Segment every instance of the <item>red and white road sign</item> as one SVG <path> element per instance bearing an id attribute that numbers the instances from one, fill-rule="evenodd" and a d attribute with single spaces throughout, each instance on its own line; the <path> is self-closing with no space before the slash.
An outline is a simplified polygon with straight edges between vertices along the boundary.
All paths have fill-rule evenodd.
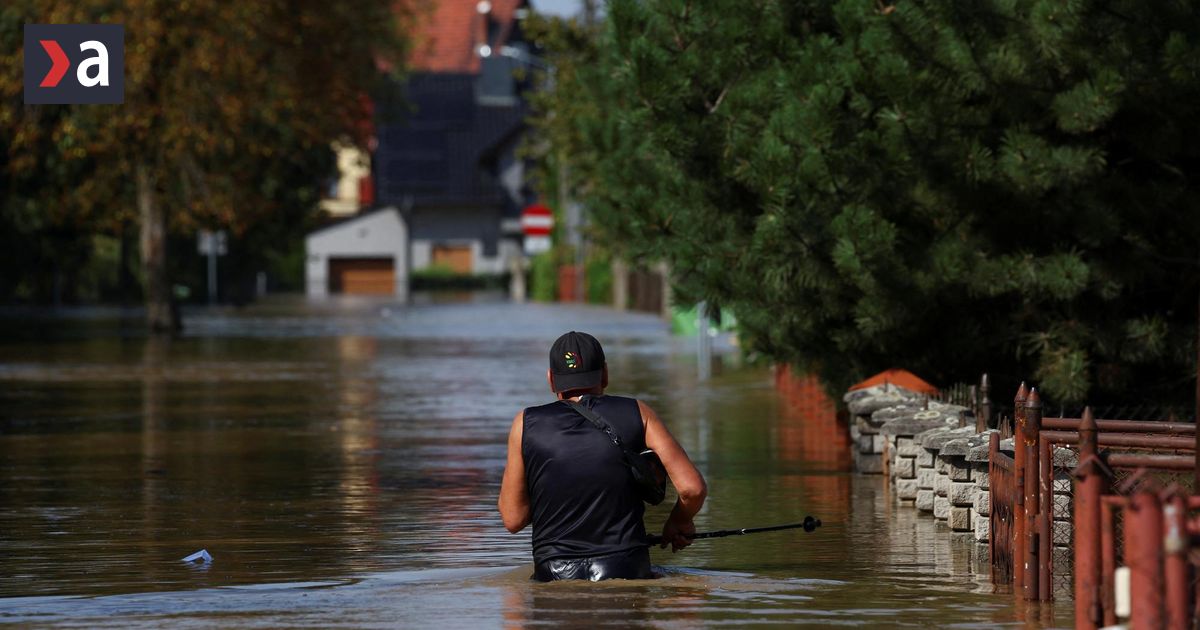
<path id="1" fill-rule="evenodd" d="M 526 236 L 549 236 L 553 227 L 554 219 L 551 211 L 547 206 L 536 204 L 525 208 L 521 216 L 521 225 L 523 232 Z"/>
<path id="2" fill-rule="evenodd" d="M 554 222 L 553 214 L 549 208 L 540 204 L 534 204 L 525 208 L 521 216 L 521 225 L 525 238 L 525 250 L 526 254 L 532 255 L 546 251 L 550 249 L 550 236 Z"/>

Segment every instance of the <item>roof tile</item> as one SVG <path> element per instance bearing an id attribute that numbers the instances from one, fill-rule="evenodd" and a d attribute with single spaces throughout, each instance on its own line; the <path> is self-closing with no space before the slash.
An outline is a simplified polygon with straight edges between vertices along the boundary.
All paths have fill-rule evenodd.
<path id="1" fill-rule="evenodd" d="M 484 15 L 478 12 L 478 0 L 436 0 L 427 3 L 424 14 L 419 16 L 413 51 L 410 57 L 410 70 L 418 72 L 443 72 L 475 74 L 479 72 L 480 61 L 476 51 L 480 44 L 487 43 L 496 48 L 505 42 L 485 42 L 487 31 Z M 502 26 L 497 32 L 502 35 L 510 30 L 504 27 L 513 20 L 517 9 L 527 4 L 526 0 L 490 0 L 492 18 Z"/>

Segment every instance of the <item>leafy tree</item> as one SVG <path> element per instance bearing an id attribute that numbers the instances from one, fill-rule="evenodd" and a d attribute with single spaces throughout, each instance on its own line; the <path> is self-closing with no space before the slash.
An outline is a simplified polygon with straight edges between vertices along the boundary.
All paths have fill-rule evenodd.
<path id="1" fill-rule="evenodd" d="M 1184 3 L 1164 1 L 934 0 L 895 3 L 741 1 L 615 0 L 597 44 L 597 60 L 555 87 L 571 103 L 569 127 L 580 141 L 572 172 L 608 245 L 631 258 L 667 259 L 684 299 L 705 299 L 736 312 L 747 346 L 768 358 L 814 368 L 834 389 L 898 363 L 943 383 L 983 372 L 1034 379 L 1060 402 L 1158 396 L 1184 401 L 1195 373 L 1197 296 L 1200 286 L 1200 209 L 1193 177 L 1200 138 L 1189 109 L 1200 91 L 1200 16 Z"/>
<path id="2" fill-rule="evenodd" d="M 117 232 L 122 225 L 138 225 L 148 324 L 155 331 L 173 328 L 167 246 L 169 233 L 192 235 L 198 228 L 226 228 L 252 241 L 296 234 L 280 227 L 299 225 L 315 210 L 318 182 L 332 169 L 329 146 L 335 140 L 365 141 L 371 115 L 369 93 L 381 84 L 379 67 L 398 68 L 406 42 L 399 27 L 410 15 L 406 2 L 329 3 L 312 0 L 251 2 L 143 0 L 23 0 L 0 9 L 3 32 L 0 71 L 0 164 L 13 187 L 3 200 L 5 222 Z M 21 23 L 122 23 L 125 27 L 125 104 L 109 106 L 21 106 Z"/>
<path id="3" fill-rule="evenodd" d="M 586 2 L 581 17 L 565 19 L 533 13 L 523 24 L 523 30 L 540 56 L 534 84 L 540 87 L 526 94 L 532 108 L 539 113 L 528 120 L 535 131 L 525 137 L 521 152 L 533 165 L 530 175 L 555 218 L 552 234 L 552 250 L 533 257 L 530 278 L 530 292 L 534 299 L 550 302 L 558 297 L 558 270 L 560 266 L 576 264 L 576 251 L 568 236 L 571 218 L 565 205 L 569 199 L 579 199 L 587 194 L 586 180 L 569 176 L 578 162 L 591 154 L 584 150 L 576 122 L 599 116 L 596 100 L 575 99 L 569 89 L 556 89 L 557 85 L 574 86 L 579 82 L 580 73 L 596 62 L 601 24 L 595 20 L 595 2 Z M 594 266 L 598 258 L 595 252 L 586 251 L 585 269 Z M 589 272 L 585 272 L 589 298 L 597 288 Z"/>

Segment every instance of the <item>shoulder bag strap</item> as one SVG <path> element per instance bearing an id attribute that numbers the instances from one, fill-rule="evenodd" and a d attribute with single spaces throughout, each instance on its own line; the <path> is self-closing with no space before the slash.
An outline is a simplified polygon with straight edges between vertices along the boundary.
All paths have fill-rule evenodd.
<path id="1" fill-rule="evenodd" d="M 578 413 L 588 420 L 597 428 L 605 433 L 613 444 L 623 452 L 628 457 L 633 458 L 637 456 L 627 447 L 623 443 L 615 432 L 607 422 L 599 414 L 580 403 L 570 400 L 565 399 L 561 401 L 568 405 Z"/>
<path id="2" fill-rule="evenodd" d="M 660 504 L 664 497 L 667 475 L 657 455 L 651 450 L 644 451 L 653 461 L 648 461 L 643 455 L 633 451 L 622 442 L 615 432 L 598 413 L 575 401 L 562 400 L 608 436 L 611 442 L 621 451 L 623 460 L 628 467 L 634 481 L 639 487 L 640 499 L 652 505 Z"/>

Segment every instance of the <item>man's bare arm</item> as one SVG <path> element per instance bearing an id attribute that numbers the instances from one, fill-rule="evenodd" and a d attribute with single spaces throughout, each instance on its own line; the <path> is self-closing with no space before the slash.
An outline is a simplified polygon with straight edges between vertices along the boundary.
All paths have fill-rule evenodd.
<path id="1" fill-rule="evenodd" d="M 692 544 L 686 536 L 695 532 L 692 520 L 703 504 L 707 495 L 707 487 L 705 481 L 688 456 L 659 418 L 654 410 L 639 400 L 638 405 L 645 424 L 645 439 L 647 447 L 654 450 L 661 460 L 679 497 L 663 529 L 664 546 L 669 543 L 674 551 Z"/>
<path id="2" fill-rule="evenodd" d="M 506 467 L 504 471 L 498 506 L 503 522 L 507 530 L 514 534 L 520 531 L 530 523 L 531 513 L 522 452 L 523 420 L 523 410 L 516 415 L 511 428 L 508 442 Z"/>

